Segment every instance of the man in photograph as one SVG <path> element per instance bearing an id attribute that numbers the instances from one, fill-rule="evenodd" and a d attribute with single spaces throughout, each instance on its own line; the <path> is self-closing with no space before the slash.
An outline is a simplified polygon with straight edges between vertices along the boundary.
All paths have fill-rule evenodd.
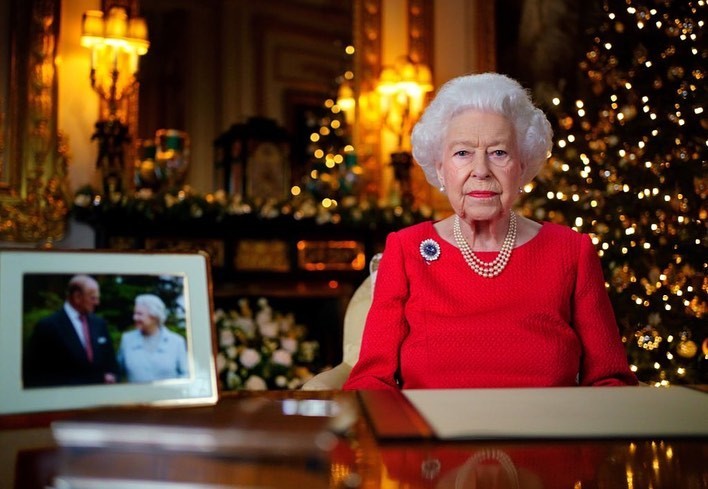
<path id="1" fill-rule="evenodd" d="M 23 361 L 23 381 L 25 387 L 41 387 L 112 383 L 116 382 L 117 366 L 114 348 L 105 321 L 93 313 L 100 300 L 100 287 L 95 279 L 87 275 L 76 275 L 69 280 L 65 302 L 62 308 L 37 322 L 28 342 Z"/>

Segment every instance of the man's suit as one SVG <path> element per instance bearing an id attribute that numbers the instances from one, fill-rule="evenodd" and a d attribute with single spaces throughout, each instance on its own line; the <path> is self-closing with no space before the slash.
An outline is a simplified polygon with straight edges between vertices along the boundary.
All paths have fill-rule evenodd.
<path id="1" fill-rule="evenodd" d="M 23 362 L 23 382 L 25 387 L 32 387 L 104 383 L 105 373 L 117 374 L 117 366 L 114 348 L 104 320 L 92 314 L 87 315 L 94 361 L 89 361 L 86 351 L 66 311 L 62 309 L 37 322 L 26 349 Z"/>

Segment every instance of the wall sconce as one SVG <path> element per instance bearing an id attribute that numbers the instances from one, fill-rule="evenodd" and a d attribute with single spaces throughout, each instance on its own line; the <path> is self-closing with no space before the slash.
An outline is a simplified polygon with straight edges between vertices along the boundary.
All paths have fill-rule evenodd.
<path id="1" fill-rule="evenodd" d="M 423 64 L 413 63 L 407 56 L 398 60 L 394 66 L 383 68 L 376 90 L 379 95 L 380 108 L 385 127 L 398 137 L 397 150 L 391 153 L 391 165 L 394 171 L 394 177 L 400 187 L 401 205 L 410 206 L 414 203 L 411 189 L 410 172 L 413 160 L 411 153 L 410 136 L 413 126 L 421 114 L 424 107 L 426 95 L 433 90 L 432 77 L 429 67 Z"/>
<path id="2" fill-rule="evenodd" d="M 144 17 L 130 17 L 124 7 L 112 6 L 106 14 L 99 10 L 88 10 L 83 15 L 81 45 L 91 50 L 91 69 L 90 73 L 91 87 L 108 103 L 109 118 L 116 118 L 118 103 L 133 92 L 136 86 L 139 57 L 147 53 L 149 46 L 147 27 Z"/>
<path id="3" fill-rule="evenodd" d="M 91 139 L 98 141 L 99 149 L 96 166 L 101 171 L 105 195 L 119 195 L 123 189 L 125 177 L 125 147 L 131 139 L 129 132 L 127 104 L 120 104 L 136 91 L 139 57 L 147 53 L 149 46 L 146 20 L 140 17 L 130 17 L 126 8 L 121 6 L 111 6 L 105 15 L 102 10 L 90 10 L 83 13 L 81 45 L 91 50 L 91 60 L 90 79 L 92 87 L 107 105 L 108 115 L 107 120 L 100 120 L 95 124 L 96 129 Z M 122 119 L 119 115 L 119 105 L 125 107 Z"/>
<path id="4" fill-rule="evenodd" d="M 394 66 L 386 67 L 382 70 L 377 88 L 380 99 L 380 106 L 385 126 L 398 137 L 398 151 L 410 151 L 410 131 L 423 110 L 426 96 L 433 88 L 431 71 L 427 65 L 414 63 L 407 56 L 398 60 Z"/>

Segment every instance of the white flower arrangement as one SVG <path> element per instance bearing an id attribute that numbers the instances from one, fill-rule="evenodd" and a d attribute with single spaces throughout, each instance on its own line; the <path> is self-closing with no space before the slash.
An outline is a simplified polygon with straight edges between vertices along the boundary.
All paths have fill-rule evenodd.
<path id="1" fill-rule="evenodd" d="M 297 324 L 293 313 L 282 314 L 273 310 L 265 297 L 257 301 L 258 311 L 254 313 L 248 300 L 243 298 L 238 302 L 239 310 L 226 311 L 219 309 L 215 311 L 215 322 L 218 334 L 219 350 L 217 357 L 217 371 L 223 390 L 239 390 L 298 389 L 314 375 L 319 353 L 319 343 L 314 340 L 307 340 L 307 326 Z"/>

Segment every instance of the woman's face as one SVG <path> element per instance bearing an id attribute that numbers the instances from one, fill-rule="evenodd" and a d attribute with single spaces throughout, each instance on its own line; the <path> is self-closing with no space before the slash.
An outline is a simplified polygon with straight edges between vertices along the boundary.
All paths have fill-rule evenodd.
<path id="1" fill-rule="evenodd" d="M 469 109 L 458 114 L 451 119 L 442 146 L 442 157 L 437 169 L 439 179 L 445 186 L 448 198 L 455 212 L 468 222 L 479 220 L 494 220 L 506 215 L 511 209 L 518 195 L 523 168 L 520 160 L 513 126 L 510 120 L 502 115 L 492 112 Z"/>
<path id="2" fill-rule="evenodd" d="M 140 330 L 144 334 L 153 334 L 159 327 L 159 323 L 157 319 L 149 314 L 146 306 L 142 304 L 136 304 L 134 308 L 133 320 L 136 328 Z"/>

